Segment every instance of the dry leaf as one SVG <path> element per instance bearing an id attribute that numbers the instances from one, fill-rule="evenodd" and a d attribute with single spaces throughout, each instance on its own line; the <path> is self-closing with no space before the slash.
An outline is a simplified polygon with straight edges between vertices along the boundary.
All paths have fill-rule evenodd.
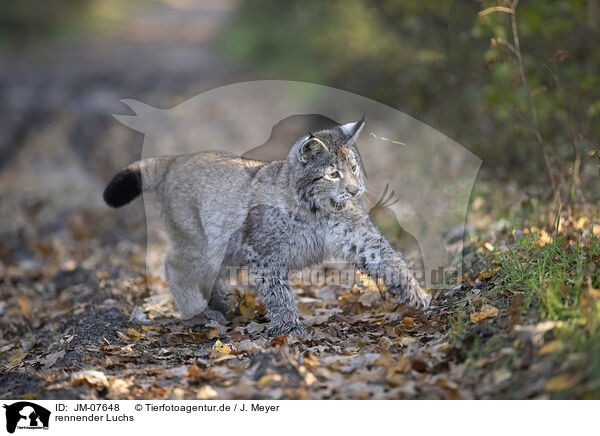
<path id="1" fill-rule="evenodd" d="M 562 374 L 547 381 L 545 385 L 545 390 L 552 392 L 556 392 L 566 390 L 571 388 L 575 385 L 577 381 L 577 377 L 572 374 Z"/>
<path id="2" fill-rule="evenodd" d="M 573 227 L 577 229 L 581 229 L 587 226 L 590 222 L 589 218 L 585 217 L 581 217 L 576 221 L 574 222 Z"/>
<path id="3" fill-rule="evenodd" d="M 270 343 L 273 345 L 283 345 L 287 340 L 287 338 L 285 334 L 282 334 L 274 338 L 270 339 Z"/>
<path id="4" fill-rule="evenodd" d="M 263 376 L 262 376 L 257 383 L 257 386 L 262 388 L 264 387 L 271 382 L 280 382 L 282 379 L 281 375 L 277 374 L 267 374 Z"/>
<path id="5" fill-rule="evenodd" d="M 27 298 L 18 298 L 18 303 L 25 318 L 29 321 L 33 321 L 33 310 L 31 302 L 31 300 Z"/>
<path id="6" fill-rule="evenodd" d="M 472 323 L 477 323 L 481 322 L 486 319 L 491 318 L 493 318 L 497 316 L 499 312 L 498 308 L 491 306 L 487 306 L 487 309 L 483 311 L 479 312 L 475 312 L 470 315 L 470 319 Z"/>
<path id="7" fill-rule="evenodd" d="M 132 384 L 131 382 L 122 379 L 116 378 L 110 380 L 108 396 L 111 399 L 118 399 L 126 397 L 129 393 L 129 389 Z"/>
<path id="8" fill-rule="evenodd" d="M 7 353 L 7 357 L 5 358 L 6 366 L 7 367 L 11 367 L 20 364 L 25 357 L 26 357 L 27 353 L 25 352 L 20 348 L 17 349 L 9 353 Z"/>
<path id="9" fill-rule="evenodd" d="M 443 378 L 438 378 L 436 381 L 437 385 L 445 389 L 451 390 L 455 390 L 458 389 L 458 385 L 454 382 Z"/>
<path id="10" fill-rule="evenodd" d="M 207 385 L 206 385 L 199 389 L 199 390 L 196 396 L 197 400 L 207 400 L 215 398 L 219 395 L 218 394 L 211 386 Z"/>
<path id="11" fill-rule="evenodd" d="M 304 379 L 305 382 L 309 387 L 317 381 L 317 378 L 312 373 L 308 372 L 305 376 Z"/>
<path id="12" fill-rule="evenodd" d="M 144 338 L 144 335 L 142 334 L 137 330 L 132 328 L 128 328 L 126 332 L 128 337 L 135 340 L 138 340 Z"/>
<path id="13" fill-rule="evenodd" d="M 496 385 L 500 384 L 512 378 L 512 374 L 509 370 L 505 369 L 500 369 L 493 371 L 492 375 L 493 383 Z"/>
<path id="14" fill-rule="evenodd" d="M 209 354 L 212 359 L 216 359 L 221 358 L 230 354 L 232 350 L 230 346 L 224 344 L 219 340 L 217 340 L 209 352 Z"/>
<path id="15" fill-rule="evenodd" d="M 537 246 L 542 247 L 552 242 L 553 241 L 552 237 L 544 230 L 541 230 L 539 236 L 537 240 Z"/>
<path id="16" fill-rule="evenodd" d="M 486 269 L 482 271 L 477 275 L 477 277 L 478 279 L 483 281 L 491 277 L 492 276 L 492 272 L 490 270 Z"/>
<path id="17" fill-rule="evenodd" d="M 408 317 L 406 317 L 402 319 L 402 324 L 404 328 L 404 329 L 409 330 L 413 329 L 415 326 L 414 322 L 414 318 Z"/>
<path id="18" fill-rule="evenodd" d="M 539 356 L 553 353 L 563 348 L 564 345 L 562 341 L 558 340 L 553 340 L 544 345 L 538 352 Z"/>
<path id="19" fill-rule="evenodd" d="M 391 353 L 387 350 L 382 350 L 378 359 L 377 359 L 373 362 L 374 366 L 379 367 L 388 367 L 392 365 L 392 361 L 393 361 Z"/>
<path id="20" fill-rule="evenodd" d="M 74 386 L 78 386 L 87 385 L 91 387 L 108 387 L 108 381 L 104 373 L 99 371 L 91 370 L 84 370 L 73 373 L 71 376 L 71 382 Z"/>
<path id="21" fill-rule="evenodd" d="M 378 283 L 369 276 L 369 275 L 365 274 L 361 274 L 360 276 L 360 280 L 363 286 L 368 289 L 373 291 L 377 291 L 379 290 Z"/>
<path id="22" fill-rule="evenodd" d="M 255 319 L 255 309 L 256 305 L 255 300 L 255 294 L 248 291 L 240 301 L 239 305 L 240 311 L 243 317 L 248 320 L 252 320 Z"/>
<path id="23" fill-rule="evenodd" d="M 389 349 L 393 344 L 393 343 L 388 337 L 382 336 L 384 337 L 379 338 L 378 344 L 381 350 L 382 349 Z"/>
<path id="24" fill-rule="evenodd" d="M 398 358 L 396 365 L 394 367 L 395 370 L 402 373 L 407 372 L 412 368 L 412 364 L 410 360 L 405 356 L 400 355 Z"/>

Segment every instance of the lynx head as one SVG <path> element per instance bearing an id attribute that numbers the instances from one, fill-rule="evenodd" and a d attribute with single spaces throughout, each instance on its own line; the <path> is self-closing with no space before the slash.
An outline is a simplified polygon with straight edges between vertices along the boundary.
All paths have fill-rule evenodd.
<path id="1" fill-rule="evenodd" d="M 359 134 L 364 124 L 364 118 L 359 121 L 338 126 L 332 129 L 312 133 L 299 139 L 292 148 L 288 156 L 288 161 L 291 165 L 295 186 L 302 202 L 306 202 L 314 213 L 318 210 L 335 211 L 343 210 L 350 199 L 360 196 L 364 191 L 364 171 L 356 143 Z"/>

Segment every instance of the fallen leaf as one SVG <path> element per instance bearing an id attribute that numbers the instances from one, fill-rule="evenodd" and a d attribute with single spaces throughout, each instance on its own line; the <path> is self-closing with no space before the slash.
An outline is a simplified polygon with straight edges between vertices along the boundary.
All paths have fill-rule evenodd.
<path id="1" fill-rule="evenodd" d="M 317 378 L 312 373 L 308 372 L 305 376 L 304 379 L 305 382 L 309 387 L 317 381 Z"/>
<path id="2" fill-rule="evenodd" d="M 18 303 L 21 309 L 23 315 L 29 322 L 33 321 L 33 309 L 32 304 L 30 299 L 26 298 L 18 298 Z"/>
<path id="3" fill-rule="evenodd" d="M 26 351 L 25 353 L 21 348 L 18 348 L 11 352 L 7 353 L 6 362 L 6 367 L 11 367 L 17 365 L 19 365 L 22 361 L 27 355 Z"/>
<path id="4" fill-rule="evenodd" d="M 382 351 L 379 356 L 374 362 L 374 366 L 379 367 L 387 367 L 391 366 L 393 361 L 391 353 L 387 350 L 382 350 Z"/>
<path id="5" fill-rule="evenodd" d="M 360 280 L 363 286 L 368 289 L 370 290 L 377 291 L 379 290 L 378 284 L 379 283 L 372 279 L 369 275 L 363 273 L 363 274 L 360 275 Z"/>
<path id="6" fill-rule="evenodd" d="M 490 270 L 486 269 L 477 274 L 477 278 L 482 281 L 488 279 L 492 276 L 492 272 Z"/>
<path id="7" fill-rule="evenodd" d="M 436 381 L 437 385 L 445 389 L 452 390 L 458 389 L 458 385 L 454 382 L 447 380 L 443 378 L 438 378 Z"/>
<path id="8" fill-rule="evenodd" d="M 381 350 L 382 349 L 389 349 L 393 344 L 393 342 L 388 338 L 384 336 L 380 338 L 379 339 L 378 344 Z"/>
<path id="9" fill-rule="evenodd" d="M 211 349 L 209 353 L 209 354 L 212 359 L 216 359 L 229 355 L 232 351 L 230 346 L 224 344 L 219 340 L 217 340 Z"/>
<path id="10" fill-rule="evenodd" d="M 559 340 L 554 340 L 547 343 L 540 349 L 538 353 L 540 356 L 553 353 L 563 348 L 563 342 Z"/>
<path id="11" fill-rule="evenodd" d="M 255 319 L 255 309 L 256 305 L 255 300 L 255 294 L 248 291 L 240 301 L 239 304 L 240 311 L 243 317 L 248 320 L 252 320 Z"/>
<path id="12" fill-rule="evenodd" d="M 523 292 L 510 289 L 506 289 L 501 292 L 504 296 L 511 297 L 518 295 L 522 295 L 523 293 Z"/>
<path id="13" fill-rule="evenodd" d="M 142 334 L 137 330 L 132 328 L 128 328 L 126 332 L 128 337 L 135 340 L 138 340 L 144 338 L 144 335 Z"/>
<path id="14" fill-rule="evenodd" d="M 218 394 L 211 386 L 207 385 L 206 385 L 199 389 L 199 390 L 196 396 L 197 400 L 207 400 L 215 398 L 219 395 Z"/>
<path id="15" fill-rule="evenodd" d="M 264 387 L 271 382 L 280 382 L 282 379 L 281 375 L 277 374 L 267 374 L 263 376 L 262 376 L 257 383 L 257 386 L 262 388 L 263 387 Z"/>
<path id="16" fill-rule="evenodd" d="M 261 324 L 254 322 L 250 322 L 245 328 L 248 334 L 257 334 L 261 332 L 266 328 L 266 324 Z"/>
<path id="17" fill-rule="evenodd" d="M 512 377 L 512 374 L 509 370 L 505 369 L 500 369 L 493 371 L 492 375 L 493 381 L 494 384 L 497 385 L 502 383 L 508 380 Z"/>
<path id="18" fill-rule="evenodd" d="M 403 373 L 408 371 L 412 368 L 412 364 L 410 360 L 405 356 L 400 355 L 394 367 L 395 370 Z"/>
<path id="19" fill-rule="evenodd" d="M 574 222 L 573 226 L 577 229 L 581 229 L 585 227 L 589 224 L 590 221 L 589 218 L 585 217 L 581 217 L 576 221 Z"/>
<path id="20" fill-rule="evenodd" d="M 87 385 L 91 387 L 108 387 L 108 381 L 104 373 L 99 371 L 91 370 L 83 370 L 73 373 L 71 376 L 71 382 L 74 386 L 78 386 Z"/>
<path id="21" fill-rule="evenodd" d="M 569 389 L 575 385 L 577 381 L 577 377 L 572 374 L 561 374 L 547 381 L 545 385 L 545 390 L 551 392 L 557 392 Z"/>
<path id="22" fill-rule="evenodd" d="M 287 337 L 283 334 L 282 334 L 278 336 L 271 339 L 270 338 L 270 343 L 273 345 L 282 345 L 287 341 Z"/>
<path id="23" fill-rule="evenodd" d="M 414 318 L 408 317 L 406 317 L 401 320 L 404 329 L 409 330 L 413 329 L 415 326 L 414 322 Z"/>
<path id="24" fill-rule="evenodd" d="M 128 395 L 130 386 L 132 385 L 132 383 L 119 378 L 115 378 L 110 380 L 109 385 L 108 398 L 113 399 L 123 399 Z"/>
<path id="25" fill-rule="evenodd" d="M 541 230 L 540 235 L 537 241 L 537 246 L 542 247 L 552 242 L 553 240 L 551 236 L 544 230 Z"/>
<path id="26" fill-rule="evenodd" d="M 470 319 L 472 323 L 477 323 L 481 322 L 486 319 L 491 318 L 493 318 L 497 316 L 499 312 L 498 308 L 492 306 L 488 306 L 487 310 L 479 312 L 475 312 L 470 315 Z"/>

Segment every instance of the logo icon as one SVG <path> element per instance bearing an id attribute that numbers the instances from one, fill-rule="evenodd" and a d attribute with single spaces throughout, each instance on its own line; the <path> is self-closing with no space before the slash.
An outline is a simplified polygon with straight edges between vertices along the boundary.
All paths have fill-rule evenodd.
<path id="1" fill-rule="evenodd" d="M 22 401 L 7 405 L 2 405 L 6 410 L 6 428 L 9 433 L 14 433 L 17 428 L 22 429 L 48 429 L 50 416 L 51 412 L 43 407 L 31 402 Z"/>

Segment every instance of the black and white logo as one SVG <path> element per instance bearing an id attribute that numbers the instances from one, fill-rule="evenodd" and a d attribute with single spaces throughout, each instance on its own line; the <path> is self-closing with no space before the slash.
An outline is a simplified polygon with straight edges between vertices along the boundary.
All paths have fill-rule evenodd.
<path id="1" fill-rule="evenodd" d="M 22 401 L 8 405 L 4 405 L 6 416 L 6 428 L 9 433 L 14 433 L 16 429 L 48 429 L 49 421 L 51 412 L 43 407 L 31 402 Z"/>

